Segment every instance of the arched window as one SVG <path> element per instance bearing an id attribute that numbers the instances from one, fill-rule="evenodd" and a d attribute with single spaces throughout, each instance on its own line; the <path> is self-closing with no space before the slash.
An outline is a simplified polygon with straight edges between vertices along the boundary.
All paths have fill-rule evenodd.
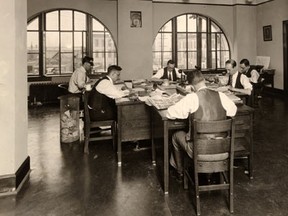
<path id="1" fill-rule="evenodd" d="M 201 66 L 202 69 L 210 69 L 217 70 L 225 67 L 225 61 L 230 58 L 230 48 L 226 37 L 221 29 L 211 18 L 196 14 L 185 14 L 173 18 L 170 20 L 161 28 L 156 37 L 153 46 L 153 69 L 154 71 L 166 66 L 168 60 L 173 59 L 177 63 L 177 67 L 183 69 L 193 69 L 197 66 Z"/>
<path id="2" fill-rule="evenodd" d="M 28 22 L 27 31 L 27 46 L 28 54 L 27 58 L 28 76 L 61 76 L 70 75 L 81 63 L 81 59 L 86 55 L 94 56 L 94 63 L 93 72 L 105 72 L 108 66 L 117 63 L 117 54 L 115 44 L 110 33 L 104 25 L 90 15 L 77 11 L 64 9 L 66 10 L 56 10 L 45 12 L 39 14 Z"/>

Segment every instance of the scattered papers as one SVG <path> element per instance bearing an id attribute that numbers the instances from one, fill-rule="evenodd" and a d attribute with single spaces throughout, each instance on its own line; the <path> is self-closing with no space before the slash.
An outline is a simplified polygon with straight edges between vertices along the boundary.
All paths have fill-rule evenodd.
<path id="1" fill-rule="evenodd" d="M 183 96 L 175 93 L 175 94 L 172 95 L 168 97 L 158 97 L 160 96 L 155 97 L 151 97 L 147 99 L 153 106 L 160 110 L 165 109 L 173 105 L 183 98 Z"/>

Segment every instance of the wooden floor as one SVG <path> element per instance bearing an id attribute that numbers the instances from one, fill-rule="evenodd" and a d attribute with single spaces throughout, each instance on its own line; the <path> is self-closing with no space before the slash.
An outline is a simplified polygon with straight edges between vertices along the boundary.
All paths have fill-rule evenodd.
<path id="1" fill-rule="evenodd" d="M 29 122 L 28 153 L 31 158 L 31 171 L 30 178 L 16 197 L 0 197 L 0 215 L 7 216 L 13 215 L 26 216 L 83 216 L 165 216 L 187 216 L 195 215 L 193 193 L 185 190 L 174 178 L 170 177 L 169 196 L 164 196 L 161 187 L 161 170 L 151 164 L 151 149 L 148 141 L 136 143 L 128 142 L 123 145 L 123 160 L 121 169 L 117 167 L 117 160 L 110 141 L 91 143 L 90 148 L 90 155 L 82 154 L 83 145 L 77 144 L 72 145 L 59 143 L 59 106 L 44 106 L 29 109 Z M 235 183 L 234 216 L 286 216 L 288 211 L 288 101 L 280 98 L 276 99 L 268 96 L 262 98 L 255 113 L 254 146 L 254 179 L 250 180 L 245 174 L 245 170 L 238 163 L 235 167 Z M 224 193 L 218 192 L 200 194 L 202 215 L 215 216 L 220 216 L 230 215 Z M 157 155 L 161 158 L 161 145 L 159 141 Z"/>

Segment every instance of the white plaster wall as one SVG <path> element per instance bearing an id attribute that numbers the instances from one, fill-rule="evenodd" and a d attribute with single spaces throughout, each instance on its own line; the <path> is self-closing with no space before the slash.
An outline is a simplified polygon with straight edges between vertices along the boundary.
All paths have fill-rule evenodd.
<path id="1" fill-rule="evenodd" d="M 0 133 L 1 140 L 0 163 L 0 175 L 14 174 L 15 172 L 27 157 L 27 100 L 26 87 L 27 83 L 26 62 L 26 21 L 27 19 L 26 0 L 13 0 L 7 1 L 1 0 L 0 15 L 0 24 L 1 28 L 0 41 L 0 66 L 1 70 L 0 77 Z"/>
<path id="2" fill-rule="evenodd" d="M 283 21 L 288 20 L 288 0 L 277 0 L 261 5 L 260 4 L 257 8 L 257 55 L 262 56 L 271 56 L 270 64 L 270 68 L 276 69 L 274 80 L 274 87 L 280 89 L 284 90 L 284 82 L 283 84 L 284 77 L 283 72 L 284 68 L 283 63 Z M 263 26 L 267 25 L 272 25 L 272 41 L 263 41 Z"/>

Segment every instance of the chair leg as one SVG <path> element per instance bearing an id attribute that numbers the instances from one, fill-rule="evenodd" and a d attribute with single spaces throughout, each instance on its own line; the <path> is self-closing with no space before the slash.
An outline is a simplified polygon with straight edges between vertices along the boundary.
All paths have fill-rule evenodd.
<path id="1" fill-rule="evenodd" d="M 116 122 L 113 122 L 111 126 L 112 141 L 113 145 L 113 150 L 115 150 L 116 146 L 116 133 L 117 129 L 116 128 Z"/>
<path id="2" fill-rule="evenodd" d="M 229 199 L 230 209 L 230 213 L 233 213 L 234 211 L 234 188 L 233 190 L 234 186 L 233 172 L 233 168 L 230 172 L 229 187 L 230 185 L 229 192 Z"/>
<path id="3" fill-rule="evenodd" d="M 89 146 L 90 132 L 90 128 L 85 127 L 85 137 L 84 148 L 84 152 L 85 154 L 89 154 Z"/>
<path id="4" fill-rule="evenodd" d="M 201 214 L 200 205 L 199 189 L 199 182 L 197 170 L 196 170 L 194 166 L 194 182 L 196 201 L 196 211 L 197 215 L 200 215 Z"/>
<path id="5" fill-rule="evenodd" d="M 250 154 L 248 157 L 248 162 L 249 176 L 250 179 L 253 179 L 253 166 Z"/>

